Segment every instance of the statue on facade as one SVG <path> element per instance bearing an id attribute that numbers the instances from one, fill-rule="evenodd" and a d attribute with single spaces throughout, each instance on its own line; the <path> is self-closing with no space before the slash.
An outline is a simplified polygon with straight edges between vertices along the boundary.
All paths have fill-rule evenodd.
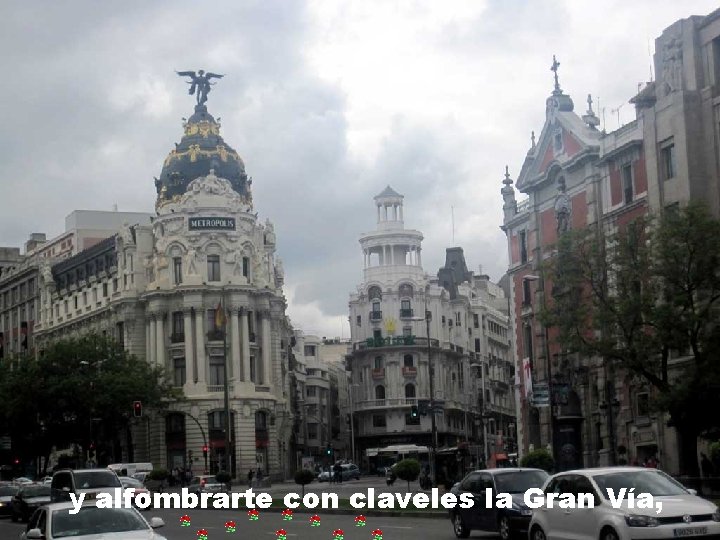
<path id="1" fill-rule="evenodd" d="M 49 264 L 43 264 L 41 268 L 41 273 L 42 279 L 45 285 L 49 285 L 49 284 L 53 283 L 53 279 L 51 267 Z"/>
<path id="2" fill-rule="evenodd" d="M 665 95 L 675 92 L 681 88 L 682 72 L 682 44 L 679 38 L 675 37 L 670 39 L 663 48 L 662 58 L 663 66 L 663 89 Z"/>
<path id="3" fill-rule="evenodd" d="M 213 78 L 221 79 L 224 75 L 212 73 L 200 70 L 196 73 L 195 71 L 191 71 L 175 72 L 182 77 L 190 77 L 191 80 L 187 83 L 191 85 L 189 89 L 189 95 L 196 94 L 197 105 L 202 105 L 206 103 L 208 94 L 215 83 L 209 82 Z"/>
<path id="4" fill-rule="evenodd" d="M 263 268 L 264 264 L 264 257 L 261 255 L 256 253 L 253 259 L 253 271 L 252 275 L 256 286 L 261 288 L 267 285 L 265 268 Z"/>
<path id="5" fill-rule="evenodd" d="M 133 232 L 131 227 L 127 221 L 125 221 L 122 228 L 121 237 L 123 241 L 124 246 L 129 246 L 134 244 L 134 237 Z"/>
<path id="6" fill-rule="evenodd" d="M 185 257 L 185 268 L 188 275 L 197 275 L 196 260 L 196 253 L 194 248 L 190 247 L 187 251 Z"/>
<path id="7" fill-rule="evenodd" d="M 571 208 L 571 202 L 569 197 L 566 192 L 565 182 L 561 181 L 558 186 L 559 192 L 556 198 L 554 206 L 557 222 L 557 230 L 558 234 L 566 232 L 569 228 Z"/>
<path id="8" fill-rule="evenodd" d="M 284 282 L 284 269 L 282 261 L 280 258 L 277 258 L 275 262 L 275 278 L 277 286 L 282 286 Z"/>
<path id="9" fill-rule="evenodd" d="M 274 227 L 272 223 L 268 217 L 265 224 L 265 245 L 274 245 L 276 241 L 276 237 L 274 231 Z"/>

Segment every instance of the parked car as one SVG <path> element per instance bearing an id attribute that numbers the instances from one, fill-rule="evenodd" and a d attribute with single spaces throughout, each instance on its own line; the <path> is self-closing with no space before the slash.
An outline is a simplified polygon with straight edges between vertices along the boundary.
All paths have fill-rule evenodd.
<path id="1" fill-rule="evenodd" d="M 202 476 L 197 476 L 192 479 L 188 488 L 188 492 L 199 494 L 203 492 L 210 493 L 222 493 L 227 492 L 227 485 L 218 481 L 215 475 L 200 475 Z"/>
<path id="2" fill-rule="evenodd" d="M 122 488 L 122 485 L 116 473 L 108 469 L 83 469 L 77 470 L 63 469 L 54 473 L 51 485 L 51 502 L 62 502 L 71 500 L 70 496 L 71 492 L 75 494 L 86 493 L 85 500 L 91 500 L 96 498 L 99 493 L 113 493 L 115 488 Z"/>
<path id="3" fill-rule="evenodd" d="M 18 477 L 13 480 L 13 484 L 19 485 L 32 484 L 33 482 L 30 478 L 24 477 Z"/>
<path id="4" fill-rule="evenodd" d="M 50 503 L 50 487 L 44 485 L 32 484 L 21 487 L 13 498 L 12 503 L 11 518 L 14 523 L 20 519 L 24 522 L 28 521 L 33 512 L 40 506 Z"/>
<path id="5" fill-rule="evenodd" d="M 452 487 L 451 492 L 459 498 L 462 493 L 470 493 L 475 501 L 471 508 L 462 508 L 458 506 L 449 511 L 455 535 L 459 538 L 467 538 L 473 530 L 497 532 L 503 540 L 507 540 L 516 535 L 527 533 L 532 513 L 523 500 L 525 492 L 531 488 L 541 488 L 549 477 L 547 472 L 539 469 L 525 468 L 503 468 L 472 471 L 463 480 Z M 509 493 L 513 499 L 512 509 L 496 508 L 495 497 L 499 493 Z M 492 504 L 486 504 L 486 489 L 491 489 Z"/>
<path id="6" fill-rule="evenodd" d="M 0 486 L 0 516 L 10 516 L 12 513 L 12 500 L 19 490 L 20 488 L 17 486 L 8 485 Z"/>
<path id="7" fill-rule="evenodd" d="M 167 540 L 162 536 L 156 533 L 156 529 L 164 526 L 164 520 L 154 516 L 148 523 L 135 508 L 97 508 L 94 503 L 85 503 L 77 514 L 69 514 L 73 507 L 72 503 L 56 503 L 41 507 L 31 516 L 25 531 L 21 536 L 21 540 L 53 540 L 57 539 L 70 540 L 94 538 L 106 540 Z"/>
<path id="8" fill-rule="evenodd" d="M 122 485 L 123 489 L 127 489 L 131 488 L 135 490 L 134 495 L 136 496 L 142 493 L 149 493 L 150 491 L 145 487 L 143 483 L 133 478 L 129 477 L 118 477 Z"/>
<path id="9" fill-rule="evenodd" d="M 699 497 L 666 474 L 656 469 L 633 467 L 610 467 L 569 471 L 554 475 L 546 484 L 543 490 L 545 494 L 558 493 L 588 493 L 594 498 L 594 508 L 578 508 L 571 510 L 560 508 L 555 503 L 551 509 L 546 505 L 533 511 L 529 534 L 530 540 L 542 540 L 568 538 L 579 539 L 624 540 L 654 538 L 701 537 L 720 538 L 720 511 L 716 505 Z M 634 491 L 635 496 L 644 493 L 652 495 L 655 502 L 662 502 L 662 509 L 658 514 L 656 509 L 630 508 L 626 499 L 619 508 L 613 508 L 608 489 L 617 497 L 622 488 Z"/>
<path id="10" fill-rule="evenodd" d="M 132 474 L 131 477 L 132 478 L 144 484 L 144 483 L 147 478 L 149 474 L 149 472 L 137 472 L 139 473 Z"/>

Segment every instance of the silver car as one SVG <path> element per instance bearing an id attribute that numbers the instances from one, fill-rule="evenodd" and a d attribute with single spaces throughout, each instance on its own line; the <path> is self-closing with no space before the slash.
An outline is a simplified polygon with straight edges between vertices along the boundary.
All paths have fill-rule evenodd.
<path id="1" fill-rule="evenodd" d="M 217 480 L 216 476 L 212 475 L 201 475 L 193 478 L 188 488 L 188 492 L 199 494 L 204 492 L 207 493 L 222 493 L 227 492 L 227 486 Z"/>
<path id="2" fill-rule="evenodd" d="M 85 503 L 77 514 L 69 514 L 73 507 L 72 503 L 55 503 L 38 508 L 29 520 L 26 530 L 21 534 L 21 540 L 52 540 L 61 538 L 68 540 L 94 538 L 101 538 L 105 540 L 166 540 L 166 538 L 156 533 L 155 529 L 165 526 L 162 518 L 154 517 L 148 523 L 135 508 L 98 508 L 94 503 Z"/>

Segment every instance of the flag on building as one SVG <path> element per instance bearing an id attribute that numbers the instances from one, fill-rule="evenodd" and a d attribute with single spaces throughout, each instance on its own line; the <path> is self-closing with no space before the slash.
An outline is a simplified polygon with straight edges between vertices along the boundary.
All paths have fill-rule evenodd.
<path id="1" fill-rule="evenodd" d="M 215 311 L 215 326 L 216 330 L 224 330 L 226 322 L 226 318 L 224 309 L 221 302 L 219 302 Z"/>
<path id="2" fill-rule="evenodd" d="M 523 372 L 523 379 L 526 399 L 531 399 L 533 394 L 532 379 L 531 362 L 530 358 L 524 358 L 522 362 Z"/>

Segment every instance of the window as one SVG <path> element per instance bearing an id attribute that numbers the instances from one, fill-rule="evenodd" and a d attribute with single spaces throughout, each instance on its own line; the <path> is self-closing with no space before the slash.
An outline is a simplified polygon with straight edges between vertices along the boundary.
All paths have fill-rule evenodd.
<path id="1" fill-rule="evenodd" d="M 407 384 L 406 386 L 405 384 L 405 397 L 408 398 L 415 398 L 416 396 L 416 389 L 415 385 L 411 384 Z"/>
<path id="2" fill-rule="evenodd" d="M 519 231 L 519 235 L 520 258 L 520 262 L 523 264 L 528 262 L 528 258 L 527 241 L 526 231 Z"/>
<path id="3" fill-rule="evenodd" d="M 242 262 L 242 274 L 245 278 L 249 277 L 249 264 L 250 262 L 249 257 L 243 257 Z"/>
<path id="4" fill-rule="evenodd" d="M 668 180 L 674 178 L 676 174 L 676 165 L 674 144 L 671 138 L 670 142 L 666 142 L 661 145 L 661 165 L 663 177 L 664 180 Z"/>
<path id="5" fill-rule="evenodd" d="M 380 313 L 381 311 L 381 303 L 378 301 L 374 301 L 372 304 L 372 309 L 373 313 Z"/>
<path id="6" fill-rule="evenodd" d="M 83 305 L 87 305 L 87 291 L 83 292 Z"/>
<path id="7" fill-rule="evenodd" d="M 523 306 L 530 306 L 532 297 L 531 296 L 530 279 L 523 279 Z"/>
<path id="8" fill-rule="evenodd" d="M 116 325 L 116 338 L 120 347 L 124 349 L 125 340 L 124 323 L 119 321 Z"/>
<path id="9" fill-rule="evenodd" d="M 74 307 L 77 311 L 78 308 L 78 295 L 74 296 Z"/>
<path id="10" fill-rule="evenodd" d="M 372 417 L 372 421 L 373 427 L 386 427 L 386 416 L 383 414 L 374 414 Z"/>
<path id="11" fill-rule="evenodd" d="M 457 326 L 461 326 L 461 314 L 460 312 L 456 312 L 455 315 L 455 325 Z"/>
<path id="12" fill-rule="evenodd" d="M 186 372 L 185 357 L 177 357 L 173 359 L 174 386 L 179 387 L 183 386 L 186 382 Z"/>
<path id="13" fill-rule="evenodd" d="M 108 295 L 108 283 L 103 283 L 102 287 L 103 293 L 103 297 L 105 297 L 105 299 Z"/>
<path id="14" fill-rule="evenodd" d="M 638 393 L 636 405 L 637 405 L 637 417 L 645 417 L 649 416 L 650 412 L 649 395 L 648 393 Z"/>
<path id="15" fill-rule="evenodd" d="M 407 354 L 405 355 L 404 356 L 403 363 L 404 367 L 414 367 L 414 359 L 412 354 Z"/>
<path id="16" fill-rule="evenodd" d="M 375 387 L 375 398 L 378 400 L 384 400 L 385 398 L 385 387 L 381 385 L 379 385 Z"/>
<path id="17" fill-rule="evenodd" d="M 382 369 L 384 366 L 383 357 L 381 356 L 376 356 L 374 359 L 374 368 L 377 369 Z"/>
<path id="18" fill-rule="evenodd" d="M 523 326 L 524 338 L 524 347 L 525 357 L 528 358 L 533 359 L 533 351 L 532 328 L 530 324 L 526 324 Z"/>
<path id="19" fill-rule="evenodd" d="M 250 358 L 250 380 L 255 383 L 259 382 L 258 381 L 257 374 L 257 363 L 255 355 L 251 355 Z"/>
<path id="20" fill-rule="evenodd" d="M 316 354 L 316 346 L 314 345 L 305 345 L 304 350 L 304 356 L 313 356 L 313 358 Z"/>
<path id="21" fill-rule="evenodd" d="M 317 394 L 317 387 L 313 386 L 310 386 L 306 387 L 306 396 L 309 397 L 315 397 Z"/>
<path id="22" fill-rule="evenodd" d="M 633 199 L 633 185 L 632 164 L 627 164 L 621 167 L 621 172 L 623 191 L 623 195 L 624 203 L 628 204 L 632 203 Z"/>
<path id="23" fill-rule="evenodd" d="M 481 342 L 479 338 L 476 338 L 474 341 L 474 348 L 475 352 L 481 352 Z"/>
<path id="24" fill-rule="evenodd" d="M 184 335 L 184 316 L 183 312 L 177 311 L 172 313 L 172 332 L 173 336 L 180 336 Z"/>
<path id="25" fill-rule="evenodd" d="M 208 281 L 212 282 L 216 282 L 220 281 L 220 259 L 219 255 L 207 255 L 208 277 Z"/>
<path id="26" fill-rule="evenodd" d="M 224 385 L 225 378 L 224 377 L 224 356 L 214 355 L 209 357 L 209 368 L 208 385 L 215 386 Z"/>
<path id="27" fill-rule="evenodd" d="M 317 424 L 313 423 L 308 423 L 307 426 L 308 439 L 318 439 L 318 428 Z"/>
<path id="28" fill-rule="evenodd" d="M 382 293 L 380 287 L 375 286 L 368 288 L 368 298 L 371 300 L 381 300 L 382 296 Z"/>
<path id="29" fill-rule="evenodd" d="M 173 257 L 173 274 L 174 284 L 179 285 L 177 284 L 182 284 L 182 257 Z"/>
<path id="30" fill-rule="evenodd" d="M 362 318 L 361 315 L 357 315 L 356 318 L 356 324 L 359 328 L 361 325 Z"/>
<path id="31" fill-rule="evenodd" d="M 479 329 L 479 315 L 477 314 L 473 314 L 473 327 L 477 329 L 478 327 Z"/>
<path id="32" fill-rule="evenodd" d="M 113 292 L 118 292 L 119 283 L 117 278 L 114 278 L 113 281 Z"/>
<path id="33" fill-rule="evenodd" d="M 411 307 L 411 303 L 410 300 L 402 300 L 401 303 L 401 307 L 400 316 L 403 317 L 410 317 L 413 315 Z"/>

